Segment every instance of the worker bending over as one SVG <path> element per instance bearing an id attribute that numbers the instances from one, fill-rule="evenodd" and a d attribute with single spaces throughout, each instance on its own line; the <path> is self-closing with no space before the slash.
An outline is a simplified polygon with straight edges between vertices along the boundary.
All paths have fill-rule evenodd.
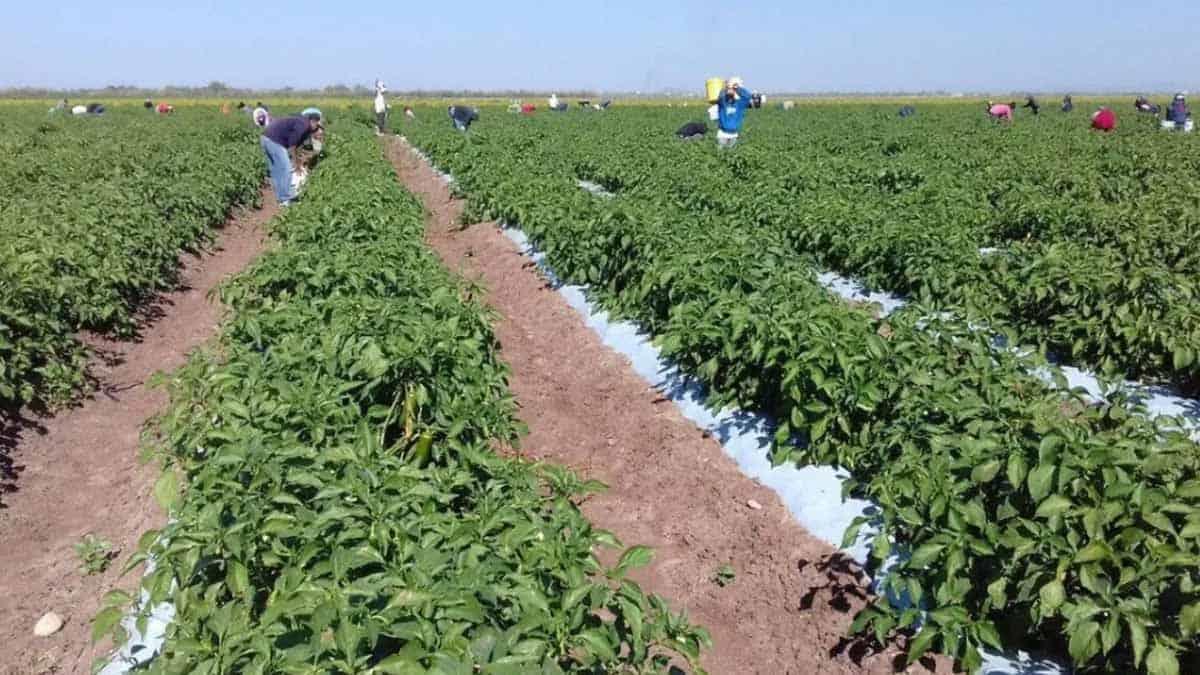
<path id="1" fill-rule="evenodd" d="M 458 105 L 453 105 L 448 107 L 448 113 L 455 126 L 459 131 L 466 132 L 471 123 L 478 120 L 478 112 L 476 108 Z"/>
<path id="2" fill-rule="evenodd" d="M 1110 108 L 1102 106 L 1092 115 L 1092 129 L 1107 133 L 1112 131 L 1116 128 L 1117 122 L 1115 114 Z"/>
<path id="3" fill-rule="evenodd" d="M 995 103 L 989 100 L 986 104 L 986 110 L 991 118 L 998 121 L 1002 120 L 1010 123 L 1013 119 L 1013 110 L 1016 103 Z"/>
<path id="4" fill-rule="evenodd" d="M 283 118 L 272 121 L 263 132 L 260 143 L 268 161 L 270 176 L 275 193 L 280 206 L 289 206 L 296 198 L 292 186 L 293 167 L 300 167 L 297 155 L 299 148 L 307 142 L 311 136 L 321 128 L 322 117 L 320 111 L 310 110 L 301 116 Z"/>

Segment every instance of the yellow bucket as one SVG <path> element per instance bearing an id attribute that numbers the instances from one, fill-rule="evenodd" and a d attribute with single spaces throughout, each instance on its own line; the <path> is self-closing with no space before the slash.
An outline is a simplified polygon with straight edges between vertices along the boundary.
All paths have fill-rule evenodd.
<path id="1" fill-rule="evenodd" d="M 724 79 L 717 77 L 706 79 L 706 98 L 709 103 L 716 103 L 719 98 L 720 94 L 724 87 Z"/>

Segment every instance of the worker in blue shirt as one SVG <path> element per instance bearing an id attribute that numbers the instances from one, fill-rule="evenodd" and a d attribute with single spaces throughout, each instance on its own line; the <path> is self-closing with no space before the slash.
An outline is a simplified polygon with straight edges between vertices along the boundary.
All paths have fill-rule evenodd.
<path id="1" fill-rule="evenodd" d="M 750 92 L 745 89 L 740 78 L 735 77 L 727 80 L 725 88 L 719 96 L 717 101 L 718 115 L 717 141 L 719 147 L 731 147 L 737 144 L 745 112 L 751 104 L 752 97 Z"/>

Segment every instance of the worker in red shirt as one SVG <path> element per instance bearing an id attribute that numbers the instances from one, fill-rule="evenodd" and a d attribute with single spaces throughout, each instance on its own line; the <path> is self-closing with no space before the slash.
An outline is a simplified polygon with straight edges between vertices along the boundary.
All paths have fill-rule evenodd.
<path id="1" fill-rule="evenodd" d="M 1105 132 L 1111 132 L 1116 128 L 1117 122 L 1115 114 L 1109 107 L 1102 107 L 1092 115 L 1092 129 L 1099 130 Z"/>
<path id="2" fill-rule="evenodd" d="M 163 115 L 168 114 L 174 111 L 174 106 L 169 104 L 165 102 L 159 102 L 156 108 L 157 113 Z"/>

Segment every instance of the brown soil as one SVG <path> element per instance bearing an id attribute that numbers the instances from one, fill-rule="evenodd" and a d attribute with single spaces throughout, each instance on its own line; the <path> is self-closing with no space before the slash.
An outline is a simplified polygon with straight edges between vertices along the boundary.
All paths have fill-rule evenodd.
<path id="1" fill-rule="evenodd" d="M 645 544 L 657 550 L 655 563 L 634 575 L 647 589 L 662 595 L 713 634 L 715 645 L 703 663 L 714 674 L 892 673 L 905 671 L 896 646 L 879 652 L 844 639 L 853 614 L 867 596 L 861 575 L 831 547 L 813 537 L 795 522 L 773 491 L 744 476 L 717 443 L 680 414 L 677 408 L 636 375 L 624 357 L 608 349 L 570 306 L 542 280 L 494 222 L 463 228 L 458 224 L 462 208 L 436 174 L 399 139 L 387 147 L 402 182 L 422 199 L 430 213 L 427 238 L 447 266 L 487 287 L 487 302 L 501 315 L 495 327 L 512 374 L 510 383 L 530 432 L 522 447 L 526 455 L 565 464 L 610 485 L 610 491 L 587 501 L 582 508 L 596 526 L 613 531 L 626 545 Z M 715 571 L 727 562 L 735 568 L 736 579 L 724 588 L 712 581 Z M 930 659 L 909 672 L 952 671 L 946 659 Z M 763 508 L 750 508 L 751 499 Z"/>
<path id="2" fill-rule="evenodd" d="M 5 646 L 0 671 L 7 674 L 89 673 L 93 659 L 105 655 L 105 647 L 90 644 L 90 623 L 104 594 L 114 588 L 135 589 L 137 572 L 120 578 L 120 571 L 144 530 L 161 526 L 164 516 L 149 493 L 156 476 L 155 466 L 139 463 L 139 436 L 146 419 L 166 406 L 166 391 L 145 385 L 155 371 L 168 371 L 183 365 L 187 353 L 215 334 L 223 310 L 207 294 L 222 280 L 247 266 L 266 246 L 266 222 L 278 211 L 272 196 L 264 191 L 264 209 L 239 211 L 218 231 L 214 247 L 200 255 L 182 255 L 178 290 L 160 295 L 142 311 L 143 325 L 136 341 L 116 341 L 93 335 L 83 336 L 94 352 L 90 373 L 97 389 L 78 405 L 47 419 L 24 418 L 16 431 L 0 440 L 10 457 L 14 476 L 0 513 L 0 618 L 0 640 Z M 109 541 L 121 552 L 104 574 L 83 576 L 74 545 L 90 532 Z M 66 620 L 63 629 L 49 638 L 34 637 L 33 626 L 46 611 L 54 611 Z"/>

